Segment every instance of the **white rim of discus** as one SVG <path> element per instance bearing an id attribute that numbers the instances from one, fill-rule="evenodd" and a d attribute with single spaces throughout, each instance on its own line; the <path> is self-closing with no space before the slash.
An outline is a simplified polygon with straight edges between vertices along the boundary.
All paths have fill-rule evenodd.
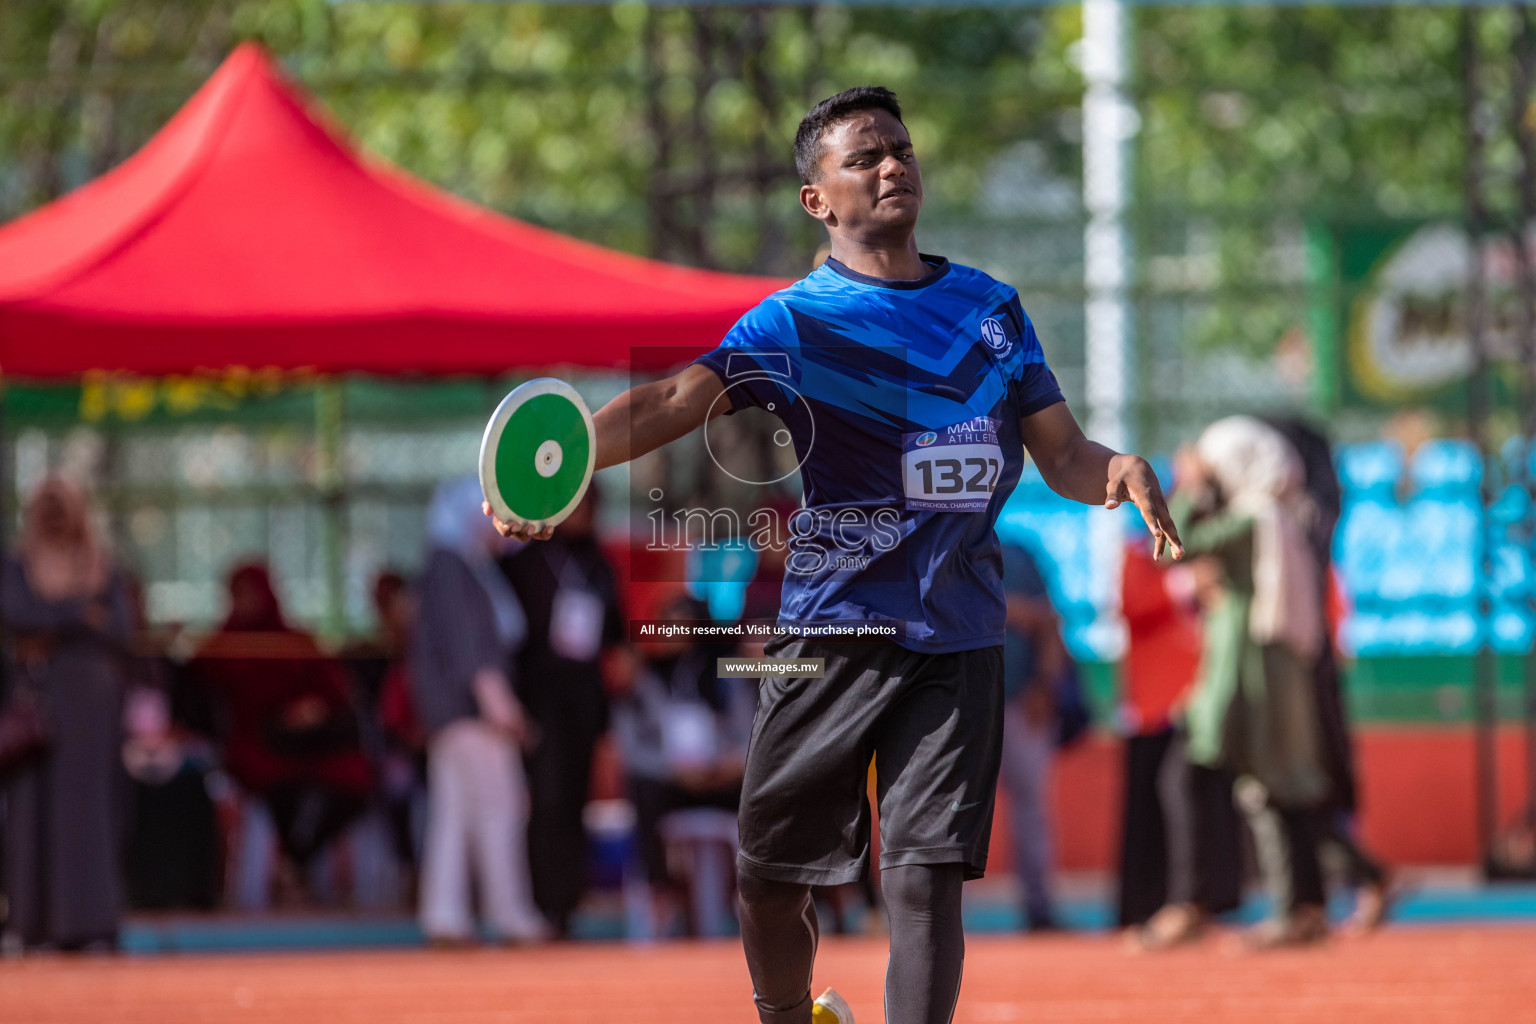
<path id="1" fill-rule="evenodd" d="M 594 423 L 588 406 L 574 387 L 561 379 L 545 377 L 530 380 L 512 390 L 499 404 L 488 422 L 481 441 L 478 463 L 481 488 L 496 517 L 515 526 L 532 528 L 534 532 L 558 525 L 570 515 L 585 495 L 595 470 L 596 442 Z M 579 412 L 585 425 L 588 443 L 588 451 L 582 479 L 573 496 L 565 506 L 551 514 L 537 519 L 524 518 L 511 509 L 503 498 L 496 471 L 497 454 L 506 426 L 522 406 L 532 399 L 545 395 L 556 395 L 566 398 Z M 546 438 L 536 448 L 537 464 L 533 467 L 540 476 L 549 477 L 562 468 L 565 454 L 556 440 Z"/>

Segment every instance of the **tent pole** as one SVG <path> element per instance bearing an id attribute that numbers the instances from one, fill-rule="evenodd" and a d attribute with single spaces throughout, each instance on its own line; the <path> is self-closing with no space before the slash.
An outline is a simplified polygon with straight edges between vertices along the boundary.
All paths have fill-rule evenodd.
<path id="1" fill-rule="evenodd" d="M 317 482 L 322 503 L 322 563 L 325 576 L 326 601 L 322 633 L 337 641 L 346 633 L 344 544 L 345 522 L 345 490 L 343 484 L 344 384 L 329 377 L 317 386 L 315 394 L 316 404 Z"/>
<path id="2" fill-rule="evenodd" d="M 1482 464 L 1474 577 L 1475 583 L 1477 635 L 1473 679 L 1478 847 L 1485 878 L 1493 874 L 1492 844 L 1497 828 L 1498 767 L 1496 749 L 1499 724 L 1496 657 L 1491 640 L 1492 611 L 1490 584 L 1492 570 L 1490 505 L 1496 463 L 1492 455 L 1489 415 L 1491 397 L 1486 332 L 1486 270 L 1481 254 L 1487 222 L 1485 167 L 1487 138 L 1481 113 L 1484 97 L 1477 31 L 1480 19 L 1471 7 L 1460 10 L 1460 34 L 1466 150 L 1464 177 L 1465 226 L 1471 254 L 1465 286 L 1466 330 L 1474 364 L 1467 379 L 1467 411 L 1469 431 L 1477 443 Z"/>

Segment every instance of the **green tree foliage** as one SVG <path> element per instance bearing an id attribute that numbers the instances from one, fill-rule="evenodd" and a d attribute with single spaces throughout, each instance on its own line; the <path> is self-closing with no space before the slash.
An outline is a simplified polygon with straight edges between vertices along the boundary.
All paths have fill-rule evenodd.
<path id="1" fill-rule="evenodd" d="M 1203 8 L 1147 8 L 1138 13 L 1139 69 L 1144 92 L 1143 188 L 1150 199 L 1218 209 L 1272 210 L 1278 207 L 1318 212 L 1383 213 L 1408 216 L 1459 209 L 1464 138 L 1456 9 L 1438 8 L 1285 7 L 1238 6 Z"/>
<path id="2" fill-rule="evenodd" d="M 1012 140 L 1051 129 L 1058 110 L 1076 103 L 1077 79 L 1062 56 L 1075 31 L 1069 19 L 1035 10 L 927 12 L 825 8 L 652 8 L 630 0 L 603 6 L 472 3 L 326 3 L 321 0 L 40 0 L 0 11 L 0 79 L 7 95 L 0 124 L 3 213 L 18 214 L 101 172 L 135 149 L 242 38 L 262 41 L 375 153 L 475 201 L 608 244 L 699 264 L 780 272 L 800 270 L 818 241 L 812 225 L 797 213 L 790 145 L 796 121 L 812 101 L 849 84 L 878 80 L 906 94 L 937 191 L 961 202 L 975 193 L 990 158 Z"/>
<path id="3" fill-rule="evenodd" d="M 1071 301 L 1080 253 L 1069 229 L 1046 237 L 986 199 L 1022 139 L 1036 143 L 1037 171 L 1072 184 L 1078 180 L 1081 78 L 1074 62 L 1081 21 L 1077 7 L 947 9 L 807 7 L 651 7 L 634 0 L 592 6 L 515 3 L 396 3 L 311 0 L 32 0 L 0 6 L 0 217 L 15 216 L 106 170 L 142 144 L 241 39 L 263 41 L 371 151 L 474 201 L 605 244 L 699 265 L 787 274 L 802 271 L 821 236 L 797 208 L 789 148 L 796 120 L 811 102 L 851 83 L 883 82 L 903 94 L 930 188 L 930 222 L 979 254 L 1044 247 L 1039 285 Z M 1199 6 L 1137 8 L 1133 89 L 1143 121 L 1137 147 L 1136 224 L 1146 294 L 1182 297 L 1169 338 L 1261 352 L 1303 317 L 1303 226 L 1308 219 L 1442 216 L 1460 211 L 1465 137 L 1457 11 L 1451 8 Z M 1514 23 L 1507 11 L 1479 13 L 1484 53 L 1507 51 Z M 1489 162 L 1507 167 L 1510 147 L 1496 143 Z M 1510 70 L 1495 59 L 1488 70 L 1496 85 Z"/>
<path id="4" fill-rule="evenodd" d="M 1304 230 L 1306 221 L 1374 222 L 1463 216 L 1468 133 L 1461 9 L 1433 7 L 1244 7 L 1149 7 L 1138 11 L 1137 57 L 1142 130 L 1138 158 L 1138 199 L 1148 251 L 1182 253 L 1158 287 L 1199 293 L 1182 335 L 1200 347 L 1267 351 L 1285 332 L 1306 320 Z M 1532 100 L 1512 96 L 1514 14 L 1495 8 L 1472 13 L 1485 88 L 1506 102 L 1478 113 L 1495 128 L 1489 156 L 1494 205 L 1513 210 L 1516 155 L 1512 133 L 1496 130 Z"/>

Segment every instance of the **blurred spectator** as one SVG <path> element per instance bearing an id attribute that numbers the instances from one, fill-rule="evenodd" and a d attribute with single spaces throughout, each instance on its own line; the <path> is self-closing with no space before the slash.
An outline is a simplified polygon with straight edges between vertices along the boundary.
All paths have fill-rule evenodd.
<path id="1" fill-rule="evenodd" d="M 1344 883 L 1356 891 L 1356 907 L 1345 928 L 1353 932 L 1371 930 L 1381 924 L 1389 908 L 1388 871 L 1367 852 L 1353 833 L 1358 805 L 1352 734 L 1344 699 L 1339 661 L 1329 628 L 1319 650 L 1314 677 L 1322 756 L 1329 783 L 1329 794 L 1319 822 L 1322 851 Z M 1305 518 L 1307 539 L 1318 571 L 1319 606 L 1330 609 L 1336 607 L 1332 558 L 1334 532 L 1342 512 L 1341 487 L 1333 464 L 1331 444 L 1321 432 L 1297 418 L 1267 420 L 1292 446 L 1303 464 L 1303 485 L 1308 505 Z"/>
<path id="2" fill-rule="evenodd" d="M 187 701 L 177 702 L 173 681 L 178 677 L 166 654 L 174 631 L 151 630 L 145 619 L 142 586 L 131 573 L 124 576 L 134 638 L 129 669 L 130 682 L 125 703 L 123 762 L 130 780 L 125 861 L 129 905 L 136 909 L 161 910 L 185 908 L 211 910 L 218 902 L 222 880 L 221 846 L 217 808 L 210 790 L 215 762 L 210 745 L 177 716 L 188 712 Z M 193 715 L 206 711 L 206 703 L 192 708 Z"/>
<path id="3" fill-rule="evenodd" d="M 517 659 L 516 690 L 535 725 L 538 741 L 527 758 L 530 791 L 529 854 L 535 901 L 561 937 L 569 934 L 570 918 L 585 892 L 587 845 L 583 814 L 590 787 L 594 747 L 606 728 L 608 709 L 603 672 L 604 654 L 625 639 L 614 573 L 594 533 L 599 490 L 594 485 L 550 540 L 528 544 L 502 559 L 502 566 L 527 614 L 528 640 Z"/>
<path id="4" fill-rule="evenodd" d="M 644 644 L 645 661 L 629 692 L 619 697 L 614 705 L 614 726 L 630 799 L 635 806 L 638 848 L 647 881 L 663 908 L 686 889 L 686 880 L 672 877 L 661 823 L 666 815 L 679 810 L 714 808 L 729 813 L 733 827 L 756 702 L 755 686 L 752 680 L 718 678 L 717 658 L 733 654 L 732 645 L 673 639 Z M 692 598 L 678 597 L 659 616 L 668 621 L 707 621 L 707 607 Z"/>
<path id="5" fill-rule="evenodd" d="M 1123 928 L 1144 925 L 1168 900 L 1171 851 L 1179 839 L 1170 833 L 1184 807 L 1165 808 L 1159 794 L 1158 777 L 1174 740 L 1173 708 L 1194 680 L 1199 660 L 1199 627 L 1193 600 L 1180 601 L 1164 569 L 1153 562 L 1150 538 L 1143 532 L 1126 544 L 1123 554 L 1121 584 L 1121 612 L 1127 629 L 1127 648 L 1121 664 L 1122 697 L 1118 717 L 1126 735 L 1122 809 L 1117 923 Z"/>
<path id="6" fill-rule="evenodd" d="M 1000 781 L 1009 798 L 1016 878 L 1023 889 L 1022 920 L 1031 933 L 1058 930 L 1053 887 L 1053 835 L 1050 806 L 1050 771 L 1057 739 L 1057 688 L 1070 665 L 1044 579 L 1031 553 L 1016 543 L 1003 544 L 1003 588 L 1008 603 L 1004 649 L 1004 728 Z"/>
<path id="7" fill-rule="evenodd" d="M 87 499 L 72 483 L 51 476 L 41 483 L 27 504 L 19 546 L 0 569 L 0 608 L 11 642 L 6 682 L 11 690 L 27 688 L 35 698 L 52 732 L 47 756 L 22 770 L 8 784 L 3 858 L 9 910 L 5 923 L 6 945 L 74 950 L 115 946 L 121 901 L 118 856 L 121 848 L 120 765 L 121 714 L 129 615 L 124 584 L 95 528 Z"/>
<path id="8" fill-rule="evenodd" d="M 1327 778 L 1322 765 L 1314 682 L 1315 663 L 1325 638 L 1320 585 L 1302 517 L 1304 468 L 1293 448 L 1273 429 L 1249 417 L 1231 417 L 1207 427 L 1194 449 L 1180 454 L 1174 512 L 1188 553 L 1211 556 L 1220 570 L 1219 596 L 1205 609 L 1203 667 L 1188 706 L 1188 755 L 1194 763 L 1231 769 L 1237 776 L 1237 801 L 1252 829 L 1276 915 L 1253 932 L 1251 942 L 1262 947 L 1317 941 L 1326 934 L 1323 881 L 1317 853 L 1319 810 L 1327 794 Z"/>
<path id="9" fill-rule="evenodd" d="M 396 859 L 415 877 L 418 868 L 421 833 L 419 823 L 425 803 L 426 743 L 411 691 L 410 640 L 416 621 L 416 600 L 413 590 L 401 575 L 391 572 L 381 573 L 374 586 L 375 607 L 381 629 L 382 650 L 387 660 L 378 702 L 378 724 L 381 732 L 380 769 L 380 788 Z"/>
<path id="10" fill-rule="evenodd" d="M 1160 565 L 1153 561 L 1150 537 L 1144 533 L 1127 544 L 1122 567 L 1122 613 L 1127 625 L 1128 643 L 1123 665 L 1122 729 L 1127 733 L 1119 879 L 1118 923 L 1134 930 L 1131 941 L 1142 949 L 1164 949 L 1198 937 L 1211 917 L 1241 905 L 1242 861 L 1238 818 L 1232 799 L 1233 780 L 1227 771 L 1190 763 L 1185 752 L 1185 737 L 1175 721 L 1199 670 L 1200 648 L 1198 564 Z"/>
<path id="11" fill-rule="evenodd" d="M 221 629 L 206 640 L 186 668 L 190 680 L 213 700 L 224 767 L 246 796 L 233 883 L 236 904 L 243 909 L 263 909 L 270 899 L 269 833 L 298 875 L 305 875 L 316 857 L 364 811 L 372 780 L 360 743 L 358 722 L 345 672 L 336 660 L 324 654 L 311 636 L 288 625 L 266 566 L 252 562 L 235 568 L 229 579 L 229 612 Z"/>
<path id="12" fill-rule="evenodd" d="M 208 910 L 217 904 L 222 876 L 217 811 L 209 790 L 210 757 L 206 745 L 187 735 L 172 718 L 169 693 L 158 685 L 137 685 L 129 691 L 125 716 L 126 739 L 122 757 L 130 779 L 130 806 L 125 857 L 129 902 L 135 909 L 162 910 L 185 908 Z"/>
<path id="13" fill-rule="evenodd" d="M 418 860 L 414 811 L 425 807 L 424 772 L 420 767 L 420 746 L 401 748 L 394 742 L 385 718 L 392 712 L 398 715 L 403 704 L 413 716 L 403 665 L 408 647 L 412 601 L 405 577 L 388 569 L 375 576 L 372 591 L 377 627 L 372 634 L 352 639 L 339 655 L 352 680 L 363 748 L 379 781 L 366 812 L 349 837 L 354 895 L 359 908 L 380 909 L 416 902 L 408 891 L 414 888 Z"/>
<path id="14" fill-rule="evenodd" d="M 526 634 L 526 621 L 518 599 L 494 562 L 503 542 L 479 509 L 482 498 L 476 478 L 466 477 L 444 482 L 434 495 L 428 514 L 429 554 L 419 583 L 410 677 L 421 728 L 427 736 L 429 800 L 419 913 L 422 928 L 430 942 L 452 945 L 471 941 L 476 933 L 469 900 L 472 887 L 479 893 L 485 922 L 501 941 L 538 941 L 547 935 L 547 927 L 532 904 L 526 857 L 527 787 L 517 749 L 532 742 L 532 727 L 506 676 L 513 653 Z"/>
<path id="15" fill-rule="evenodd" d="M 373 582 L 371 594 L 377 625 L 375 633 L 354 638 L 342 649 L 339 656 L 353 677 L 359 708 L 365 719 L 376 720 L 385 679 L 390 669 L 402 656 L 408 645 L 410 624 L 408 614 L 404 614 L 410 603 L 408 582 L 397 572 L 387 569 L 377 574 Z"/>

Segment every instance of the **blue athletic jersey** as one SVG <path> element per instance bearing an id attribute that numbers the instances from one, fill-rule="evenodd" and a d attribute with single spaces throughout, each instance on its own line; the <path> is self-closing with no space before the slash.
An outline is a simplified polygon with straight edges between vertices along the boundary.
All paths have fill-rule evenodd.
<path id="1" fill-rule="evenodd" d="M 805 505 L 788 523 L 792 537 L 780 611 L 781 626 L 826 637 L 865 623 L 914 651 L 948 652 L 1002 644 L 1005 618 L 1001 555 L 993 524 L 1023 470 L 1019 419 L 1063 399 L 1015 290 L 979 271 L 925 255 L 935 270 L 920 281 L 891 281 L 858 274 L 832 259 L 799 282 L 770 296 L 740 319 L 717 349 L 697 359 L 722 377 L 733 411 L 756 406 L 777 415 L 791 435 L 802 477 Z"/>

